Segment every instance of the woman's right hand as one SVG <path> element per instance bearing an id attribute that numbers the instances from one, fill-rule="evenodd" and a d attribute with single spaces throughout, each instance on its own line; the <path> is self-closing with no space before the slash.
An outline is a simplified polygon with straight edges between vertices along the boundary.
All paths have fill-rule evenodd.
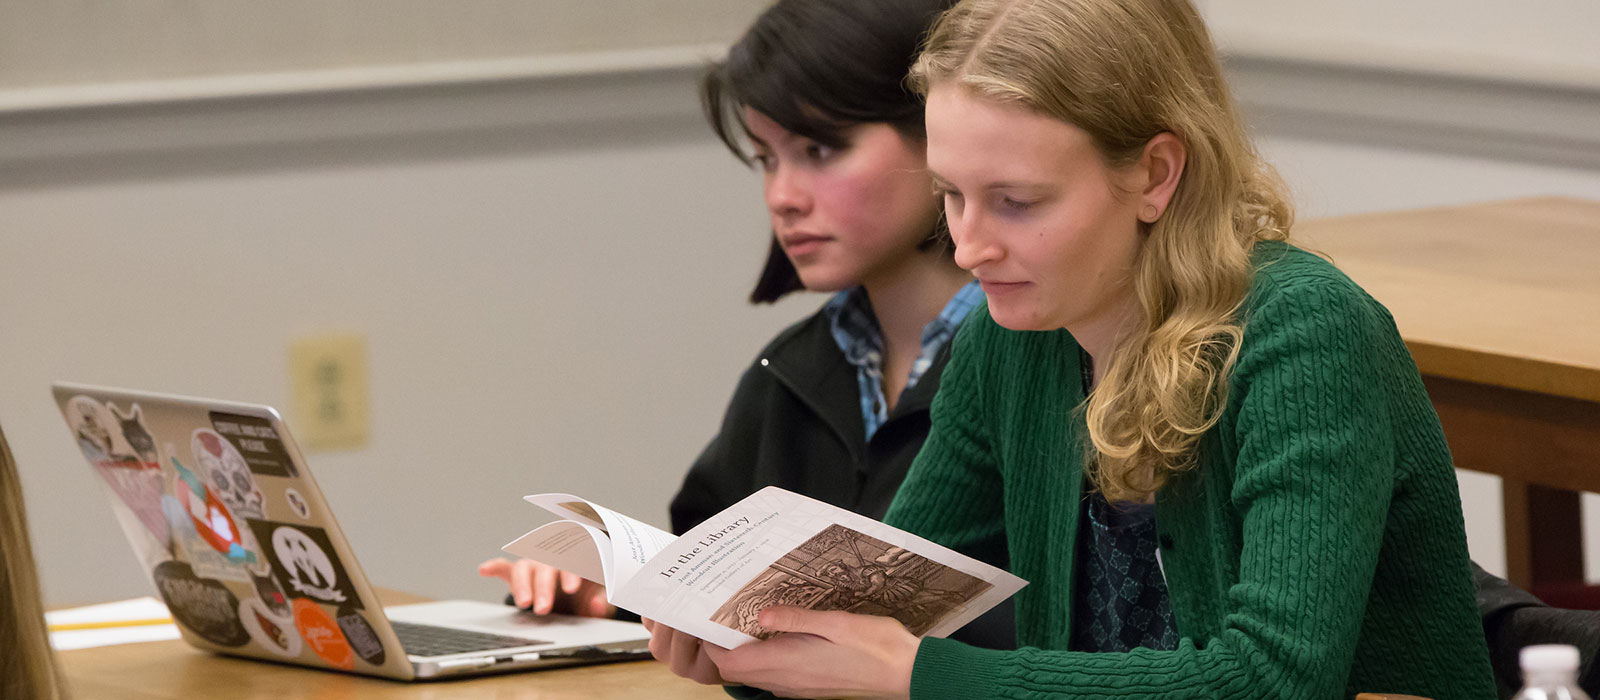
<path id="1" fill-rule="evenodd" d="M 528 559 L 509 561 L 503 558 L 494 558 L 479 565 L 480 576 L 499 578 L 506 582 L 516 605 L 540 615 L 548 614 L 557 607 L 558 602 L 565 603 L 564 607 L 570 607 L 573 614 L 592 617 L 611 617 L 616 610 L 606 599 L 604 586 L 586 580 L 574 573 L 560 570 L 548 565 Z"/>

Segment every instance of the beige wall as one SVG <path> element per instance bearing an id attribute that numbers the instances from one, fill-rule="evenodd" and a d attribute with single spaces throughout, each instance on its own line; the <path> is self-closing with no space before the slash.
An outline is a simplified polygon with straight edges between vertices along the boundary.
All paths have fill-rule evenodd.
<path id="1" fill-rule="evenodd" d="M 495 586 L 478 583 L 474 565 L 546 517 L 519 499 L 524 494 L 558 490 L 581 494 L 664 526 L 666 500 L 716 427 L 733 384 L 767 338 L 816 301 L 756 309 L 743 302 L 767 247 L 758 183 L 698 122 L 690 71 L 653 76 L 677 97 L 663 115 L 616 121 L 607 104 L 587 104 L 588 121 L 468 129 L 367 141 L 353 131 L 440 103 L 486 115 L 505 94 L 442 93 L 419 104 L 348 106 L 351 134 L 301 143 L 180 147 L 0 165 L 0 417 L 19 459 L 47 595 L 57 603 L 146 594 L 148 587 L 49 398 L 48 383 L 59 378 L 288 406 L 287 349 L 292 339 L 323 331 L 354 331 L 368 338 L 373 408 L 371 444 L 360 451 L 309 455 L 317 476 L 372 579 L 427 594 L 489 597 Z M 184 134 L 215 131 L 254 108 L 227 115 L 186 115 Z M 128 115 L 97 126 L 136 143 L 152 141 Z M 333 117 L 315 109 L 296 129 L 327 130 Z M 571 94 L 551 87 L 535 93 L 540 100 L 572 101 Z M 162 114 L 149 128 L 180 118 Z"/>
<path id="2" fill-rule="evenodd" d="M 751 0 L 470 0 L 442 2 L 438 0 L 276 0 L 267 3 L 245 0 L 6 0 L 0 3 L 0 89 L 310 70 L 513 58 L 646 47 L 729 43 L 767 3 Z"/>
<path id="3" fill-rule="evenodd" d="M 1600 4 L 1585 0 L 1521 0 L 1512 3 L 1495 0 L 1346 0 L 1342 2 L 1312 2 L 1305 0 L 1197 0 L 1221 45 L 1232 50 L 1313 59 L 1349 61 L 1361 64 L 1600 87 L 1600 45 L 1593 33 L 1600 24 Z"/>
<path id="4" fill-rule="evenodd" d="M 570 52 L 729 42 L 767 2 L 760 0 L 470 0 L 443 3 L 436 0 L 282 0 L 266 3 L 243 0 L 8 0 L 0 4 L 0 89 L 22 87 L 542 56 Z M 1351 0 L 1339 3 L 1266 0 L 1197 0 L 1222 43 L 1243 50 L 1533 79 L 1600 85 L 1600 52 L 1592 32 L 1600 23 L 1600 5 L 1588 0 L 1523 0 L 1513 3 L 1490 0 Z"/>

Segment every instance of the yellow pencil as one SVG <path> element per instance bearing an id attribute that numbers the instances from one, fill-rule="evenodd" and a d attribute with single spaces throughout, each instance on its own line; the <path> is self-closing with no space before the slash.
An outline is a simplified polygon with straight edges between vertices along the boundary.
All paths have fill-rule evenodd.
<path id="1" fill-rule="evenodd" d="M 47 627 L 50 632 L 116 628 L 173 624 L 172 618 L 155 618 L 120 620 L 51 624 Z"/>

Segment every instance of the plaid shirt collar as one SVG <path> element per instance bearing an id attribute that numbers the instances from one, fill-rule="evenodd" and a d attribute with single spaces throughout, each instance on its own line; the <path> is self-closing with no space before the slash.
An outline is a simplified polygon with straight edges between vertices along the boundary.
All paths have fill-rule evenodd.
<path id="1" fill-rule="evenodd" d="M 867 439 L 887 420 L 887 409 L 883 391 L 882 366 L 883 337 L 865 290 L 858 286 L 835 294 L 822 308 L 830 321 L 832 336 L 849 363 L 856 367 L 861 407 Z M 953 336 L 970 311 L 983 301 L 981 287 L 974 281 L 959 289 L 937 316 L 924 327 L 920 338 L 921 350 L 913 364 L 905 389 L 911 389 L 932 365 L 940 350 Z"/>

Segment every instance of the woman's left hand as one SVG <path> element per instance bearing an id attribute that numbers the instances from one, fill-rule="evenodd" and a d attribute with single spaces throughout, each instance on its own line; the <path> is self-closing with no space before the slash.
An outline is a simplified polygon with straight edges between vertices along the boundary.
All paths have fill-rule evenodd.
<path id="1" fill-rule="evenodd" d="M 644 617 L 641 622 L 651 634 L 649 648 L 655 658 L 668 665 L 673 673 L 702 684 L 721 684 L 725 682 L 707 653 L 708 649 L 720 649 L 713 644 L 705 643 L 694 637 Z"/>
<path id="2" fill-rule="evenodd" d="M 901 699 L 909 698 L 911 673 L 920 641 L 894 618 L 862 615 L 836 611 L 815 611 L 796 607 L 774 606 L 760 612 L 760 625 L 783 634 L 728 650 L 707 644 L 704 651 L 716 665 L 725 681 L 753 686 L 783 697 Z"/>

